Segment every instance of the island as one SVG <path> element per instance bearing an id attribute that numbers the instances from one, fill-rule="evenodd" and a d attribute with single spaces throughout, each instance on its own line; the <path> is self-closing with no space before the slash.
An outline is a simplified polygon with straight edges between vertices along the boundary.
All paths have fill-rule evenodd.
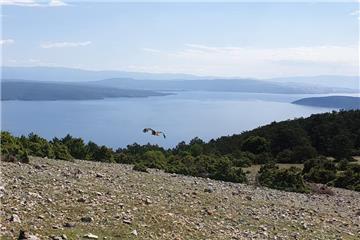
<path id="1" fill-rule="evenodd" d="M 328 96 L 324 97 L 315 97 L 305 98 L 291 102 L 294 104 L 309 106 L 320 107 L 332 108 L 341 109 L 351 110 L 352 109 L 360 109 L 360 97 L 342 96 Z"/>

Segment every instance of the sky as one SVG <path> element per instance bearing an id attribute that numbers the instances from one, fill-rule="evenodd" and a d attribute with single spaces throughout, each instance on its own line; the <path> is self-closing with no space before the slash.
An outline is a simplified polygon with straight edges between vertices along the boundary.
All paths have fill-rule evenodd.
<path id="1" fill-rule="evenodd" d="M 310 1 L 293 3 L 266 1 L 262 3 L 251 3 L 241 2 L 219 3 L 215 1 L 194 3 L 154 2 L 149 1 L 134 3 L 115 2 L 101 3 L 94 1 L 68 1 L 0 0 L 1 10 L 1 66 L 57 66 L 96 70 L 117 70 L 141 72 L 170 73 L 183 73 L 208 76 L 267 78 L 276 77 L 326 75 L 359 75 L 359 2 L 314 3 Z"/>

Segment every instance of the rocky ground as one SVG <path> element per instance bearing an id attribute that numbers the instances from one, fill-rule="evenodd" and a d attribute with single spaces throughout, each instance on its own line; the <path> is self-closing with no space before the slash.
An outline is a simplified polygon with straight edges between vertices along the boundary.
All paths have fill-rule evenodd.
<path id="1" fill-rule="evenodd" d="M 333 189 L 336 196 L 290 193 L 247 185 L 221 182 L 205 179 L 169 174 L 160 171 L 152 170 L 148 173 L 135 172 L 130 165 L 109 164 L 81 161 L 71 162 L 32 158 L 30 164 L 12 163 L 2 162 L 0 187 L 1 201 L 1 239 L 17 239 L 22 229 L 22 239 L 360 239 L 360 193 L 346 190 Z"/>

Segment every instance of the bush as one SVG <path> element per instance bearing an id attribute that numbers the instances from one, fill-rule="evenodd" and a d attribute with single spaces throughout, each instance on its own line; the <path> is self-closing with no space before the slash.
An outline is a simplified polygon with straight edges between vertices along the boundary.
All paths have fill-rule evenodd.
<path id="1" fill-rule="evenodd" d="M 54 155 L 55 159 L 64 160 L 72 160 L 73 158 L 70 154 L 66 146 L 62 144 L 59 143 L 55 143 L 51 146 L 53 146 Z"/>
<path id="2" fill-rule="evenodd" d="M 67 146 L 69 152 L 74 158 L 79 159 L 88 159 L 89 156 L 88 155 L 86 146 L 84 143 L 83 139 L 79 138 L 75 138 L 68 134 L 64 137 L 64 138 L 60 140 L 61 142 L 62 143 Z"/>
<path id="3" fill-rule="evenodd" d="M 336 178 L 336 166 L 331 160 L 327 159 L 324 157 L 319 157 L 317 158 L 311 159 L 305 162 L 304 165 L 303 171 L 304 177 L 306 180 L 311 182 L 327 184 L 328 183 Z"/>
<path id="4" fill-rule="evenodd" d="M 270 150 L 270 144 L 268 140 L 262 137 L 258 136 L 252 136 L 248 138 L 243 142 L 241 149 L 244 151 L 250 152 L 254 154 L 258 154 L 271 151 Z"/>
<path id="5" fill-rule="evenodd" d="M 213 172 L 210 172 L 210 176 L 209 177 L 213 179 L 225 181 L 242 183 L 247 181 L 245 173 L 243 172 L 241 168 L 235 167 L 232 164 L 230 160 L 226 157 L 221 157 L 221 158 L 214 162 Z"/>
<path id="6" fill-rule="evenodd" d="M 234 166 L 239 167 L 250 167 L 255 161 L 256 156 L 252 153 L 248 152 L 237 151 L 232 155 L 231 159 L 234 165 Z"/>
<path id="7" fill-rule="evenodd" d="M 193 175 L 193 172 L 191 172 L 190 168 L 194 162 L 194 157 L 193 157 L 188 153 L 189 154 L 185 154 L 181 155 L 182 154 L 177 155 L 173 155 L 169 156 L 168 161 L 167 168 L 166 166 L 166 171 L 170 173 L 174 173 L 186 175 Z M 183 152 L 181 153 L 185 153 L 187 152 Z"/>
<path id="8" fill-rule="evenodd" d="M 30 162 L 30 160 L 26 152 L 22 153 L 24 154 L 18 154 L 17 156 L 9 154 L 1 155 L 1 161 L 8 162 L 17 163 L 15 162 L 28 163 Z"/>
<path id="9" fill-rule="evenodd" d="M 282 151 L 276 156 L 276 162 L 281 163 L 290 163 L 291 161 L 292 156 L 293 152 L 291 151 L 292 150 L 286 149 Z"/>
<path id="10" fill-rule="evenodd" d="M 138 162 L 137 164 L 136 162 L 133 168 L 133 170 L 141 172 L 148 172 L 147 169 L 147 168 L 143 162 Z"/>
<path id="11" fill-rule="evenodd" d="M 25 163 L 29 163 L 29 159 L 27 150 L 23 146 L 18 139 L 18 138 L 14 137 L 8 132 L 1 132 L 1 152 L 2 158 L 6 161 L 19 161 Z"/>
<path id="12" fill-rule="evenodd" d="M 269 164 L 262 166 L 259 172 L 257 179 L 261 186 L 265 186 L 271 188 L 287 191 L 304 193 L 309 192 L 308 188 L 305 184 L 300 169 L 293 167 L 286 169 L 279 169 L 279 167 L 274 164 Z"/>
<path id="13" fill-rule="evenodd" d="M 23 136 L 19 139 L 19 140 L 24 147 L 28 150 L 29 155 L 41 157 L 45 157 L 52 158 L 54 157 L 54 154 L 53 149 L 50 143 L 45 139 L 33 133 L 30 133 L 27 138 Z"/>
<path id="14" fill-rule="evenodd" d="M 356 191 L 360 191 L 360 165 L 356 165 L 349 165 L 346 171 L 342 173 L 340 173 L 338 177 L 334 180 L 332 184 L 336 187 L 344 188 Z"/>
<path id="15" fill-rule="evenodd" d="M 256 154 L 254 160 L 254 164 L 267 164 L 274 161 L 273 157 L 272 157 L 271 153 L 267 152 L 263 152 L 265 153 Z"/>
<path id="16" fill-rule="evenodd" d="M 335 136 L 334 136 L 332 140 L 330 149 L 331 149 L 332 156 L 333 156 L 337 159 L 347 158 L 351 157 L 351 153 L 353 148 L 353 144 L 349 137 L 350 136 L 348 136 L 344 134 L 340 134 Z"/>
<path id="17" fill-rule="evenodd" d="M 336 170 L 330 170 L 322 168 L 318 166 L 311 168 L 309 172 L 304 175 L 304 178 L 308 181 L 318 183 L 326 184 L 328 183 L 336 178 Z"/>
<path id="18" fill-rule="evenodd" d="M 135 155 L 127 154 L 120 152 L 122 153 L 115 153 L 114 156 L 114 160 L 116 163 L 127 164 L 133 164 L 137 162 L 137 156 Z"/>
<path id="19" fill-rule="evenodd" d="M 349 160 L 347 159 L 344 159 L 340 160 L 337 164 L 337 169 L 341 171 L 345 171 L 347 168 L 349 164 Z"/>
<path id="20" fill-rule="evenodd" d="M 165 169 L 166 167 L 166 159 L 164 155 L 161 151 L 155 150 L 151 150 L 146 152 L 142 155 L 142 160 L 140 161 L 143 161 L 146 167 L 147 166 L 148 168 Z"/>
<path id="21" fill-rule="evenodd" d="M 305 174 L 309 172 L 313 167 L 318 167 L 323 168 L 329 170 L 336 170 L 336 165 L 330 160 L 325 157 L 321 156 L 319 157 L 307 160 L 304 164 L 303 173 Z"/>
<path id="22" fill-rule="evenodd" d="M 310 145 L 307 145 L 303 146 L 297 146 L 292 149 L 294 150 L 286 149 L 284 150 L 277 154 L 276 161 L 280 163 L 302 163 L 307 160 L 316 157 L 317 153 L 315 149 L 311 146 Z"/>
<path id="23" fill-rule="evenodd" d="M 311 159 L 317 156 L 317 154 L 316 149 L 309 145 L 304 145 L 306 146 L 298 146 L 293 149 L 291 157 L 291 162 L 289 163 L 302 163 L 309 159 Z"/>

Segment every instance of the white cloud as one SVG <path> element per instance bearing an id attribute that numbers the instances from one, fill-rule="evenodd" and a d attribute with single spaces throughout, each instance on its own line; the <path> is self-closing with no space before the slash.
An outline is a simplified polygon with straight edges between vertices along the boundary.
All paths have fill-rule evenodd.
<path id="1" fill-rule="evenodd" d="M 31 0 L 0 0 L 0 5 L 8 5 L 26 7 L 54 7 L 67 6 L 68 4 L 61 0 L 51 0 L 47 1 Z"/>
<path id="2" fill-rule="evenodd" d="M 0 45 L 2 45 L 11 44 L 15 42 L 13 39 L 1 39 L 0 41 Z"/>
<path id="3" fill-rule="evenodd" d="M 64 48 L 75 47 L 79 47 L 86 46 L 91 44 L 91 41 L 85 41 L 83 42 L 50 42 L 44 43 L 40 45 L 41 47 L 46 49 L 53 48 Z"/>
<path id="4" fill-rule="evenodd" d="M 338 62 L 353 64 L 357 63 L 357 57 L 356 53 L 359 47 L 355 46 L 325 46 L 303 47 L 277 48 L 264 48 L 242 47 L 218 47 L 195 44 L 187 44 L 185 49 L 172 52 L 162 52 L 161 50 L 153 49 L 147 51 L 162 54 L 166 54 L 175 58 L 190 59 L 216 63 L 233 63 L 235 64 L 240 63 L 264 61 L 302 61 L 317 62 L 340 63 Z"/>
<path id="5" fill-rule="evenodd" d="M 356 10 L 352 12 L 351 11 L 350 15 L 359 15 L 360 14 L 360 10 Z"/>
<path id="6" fill-rule="evenodd" d="M 352 12 L 351 11 L 350 15 L 355 16 L 357 16 L 360 21 L 360 10 L 356 10 Z"/>
<path id="7" fill-rule="evenodd" d="M 161 53 L 162 51 L 157 49 L 149 48 L 142 48 L 143 51 L 153 53 Z"/>
<path id="8" fill-rule="evenodd" d="M 68 4 L 60 0 L 52 0 L 49 2 L 49 6 L 57 7 L 58 6 L 67 6 Z"/>
<path id="9" fill-rule="evenodd" d="M 163 59 L 167 59 L 162 68 L 170 72 L 179 72 L 203 75 L 241 76 L 262 77 L 275 76 L 332 74 L 345 74 L 347 75 L 358 74 L 359 62 L 358 46 L 316 46 L 277 48 L 234 47 L 233 46 L 225 47 L 201 45 L 202 44 L 187 44 L 184 48 L 176 51 L 167 52 L 155 49 L 148 51 L 158 57 L 160 62 Z M 139 68 L 146 69 L 152 66 L 139 66 Z"/>

